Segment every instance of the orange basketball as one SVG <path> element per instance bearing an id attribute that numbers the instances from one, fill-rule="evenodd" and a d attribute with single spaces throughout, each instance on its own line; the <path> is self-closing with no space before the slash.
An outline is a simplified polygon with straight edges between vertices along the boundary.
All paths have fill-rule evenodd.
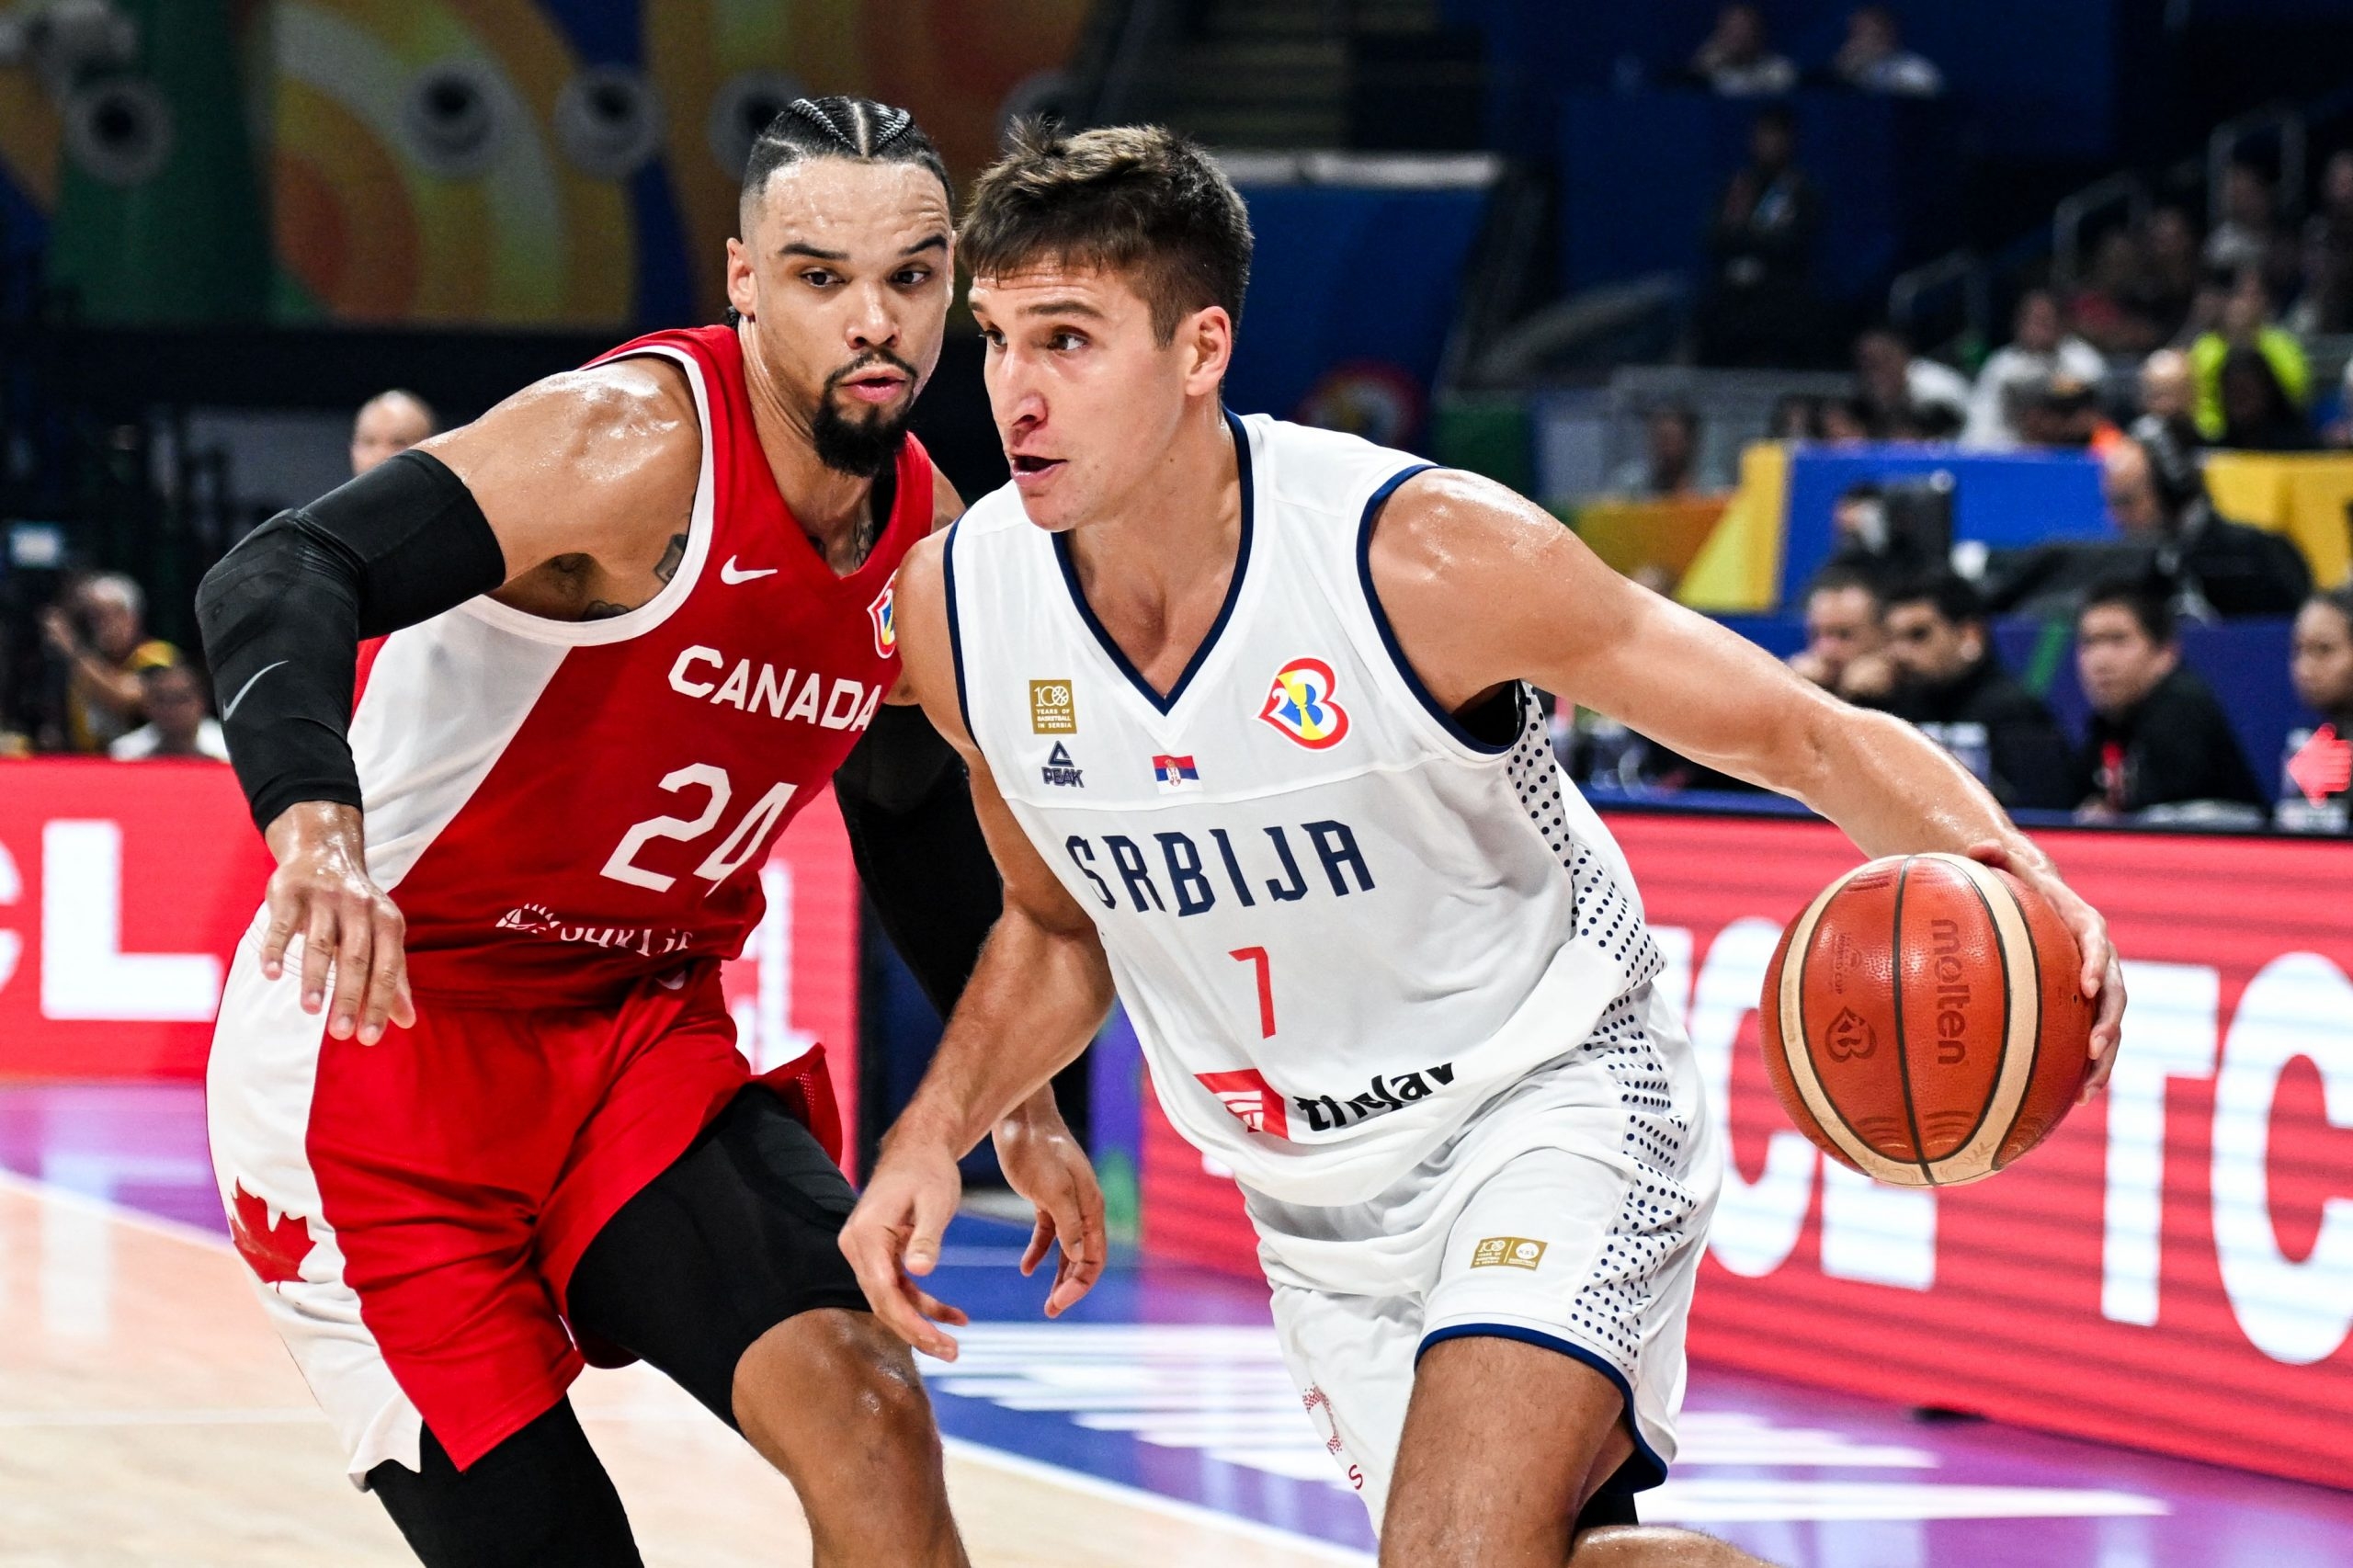
<path id="1" fill-rule="evenodd" d="M 1936 853 L 1878 858 L 1833 881 L 1787 929 L 1768 970 L 1759 1010 L 1768 1070 L 1792 1123 L 1831 1156 L 1882 1182 L 1916 1187 L 1964 1184 L 1989 1176 L 2042 1141 L 2075 1103 L 2085 1076 L 2095 1004 L 2081 992 L 2078 945 L 2046 900 L 2017 878 L 1957 855 Z"/>

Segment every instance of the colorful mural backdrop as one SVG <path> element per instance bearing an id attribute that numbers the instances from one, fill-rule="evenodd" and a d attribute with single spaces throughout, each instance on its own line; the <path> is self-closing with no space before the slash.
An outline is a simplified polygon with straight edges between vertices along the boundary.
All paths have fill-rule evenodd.
<path id="1" fill-rule="evenodd" d="M 0 241 L 94 320 L 129 322 L 253 320 L 614 326 L 712 317 L 720 311 L 722 245 L 733 228 L 737 171 L 753 131 L 798 93 L 860 93 L 913 107 L 962 176 L 990 156 L 1006 108 L 1071 57 L 1086 11 L 1085 0 L 119 0 L 95 10 L 84 0 L 72 26 L 36 18 L 0 65 Z"/>

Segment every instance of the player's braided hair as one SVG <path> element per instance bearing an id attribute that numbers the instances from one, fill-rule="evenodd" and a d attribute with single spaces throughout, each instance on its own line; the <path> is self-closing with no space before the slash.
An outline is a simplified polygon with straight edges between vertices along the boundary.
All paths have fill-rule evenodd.
<path id="1" fill-rule="evenodd" d="M 793 99 L 756 138 L 748 153 L 741 191 L 740 222 L 748 228 L 751 207 L 778 169 L 814 157 L 839 157 L 861 162 L 914 164 L 928 170 L 939 180 L 952 210 L 954 189 L 938 149 L 906 109 L 854 96 Z"/>
<path id="2" fill-rule="evenodd" d="M 926 169 L 939 180 L 949 210 L 954 208 L 954 189 L 938 149 L 906 109 L 866 98 L 837 95 L 792 100 L 756 138 L 748 153 L 739 199 L 738 236 L 750 233 L 754 207 L 777 170 L 810 158 L 835 157 L 862 162 L 912 164 Z M 737 325 L 742 317 L 732 304 L 726 311 L 726 324 Z"/>

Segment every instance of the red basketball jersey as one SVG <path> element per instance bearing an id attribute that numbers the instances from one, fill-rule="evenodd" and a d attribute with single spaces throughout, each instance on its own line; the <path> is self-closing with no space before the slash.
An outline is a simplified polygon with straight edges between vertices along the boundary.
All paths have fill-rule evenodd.
<path id="1" fill-rule="evenodd" d="M 407 915 L 411 981 L 419 994 L 482 1003 L 587 1004 L 693 960 L 733 957 L 764 914 L 758 872 L 777 835 L 830 778 L 897 677 L 892 585 L 901 559 L 932 525 L 932 464 L 911 437 L 897 461 L 895 506 L 876 547 L 858 571 L 837 577 L 788 512 L 755 432 L 736 332 L 714 326 L 643 336 L 604 357 L 660 356 L 680 364 L 692 386 L 704 436 L 701 470 L 678 571 L 654 600 L 624 615 L 584 622 L 552 622 L 483 597 L 364 648 L 351 742 L 364 794 L 369 870 Z"/>

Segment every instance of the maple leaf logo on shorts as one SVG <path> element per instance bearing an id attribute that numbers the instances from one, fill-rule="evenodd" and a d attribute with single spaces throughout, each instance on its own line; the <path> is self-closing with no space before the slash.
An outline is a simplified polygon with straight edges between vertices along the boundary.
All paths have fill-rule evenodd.
<path id="1" fill-rule="evenodd" d="M 266 1200 L 245 1189 L 240 1181 L 233 1189 L 232 1230 L 235 1247 L 262 1282 L 274 1286 L 301 1279 L 301 1266 L 315 1246 L 305 1218 L 284 1212 L 275 1223 L 269 1222 Z"/>

